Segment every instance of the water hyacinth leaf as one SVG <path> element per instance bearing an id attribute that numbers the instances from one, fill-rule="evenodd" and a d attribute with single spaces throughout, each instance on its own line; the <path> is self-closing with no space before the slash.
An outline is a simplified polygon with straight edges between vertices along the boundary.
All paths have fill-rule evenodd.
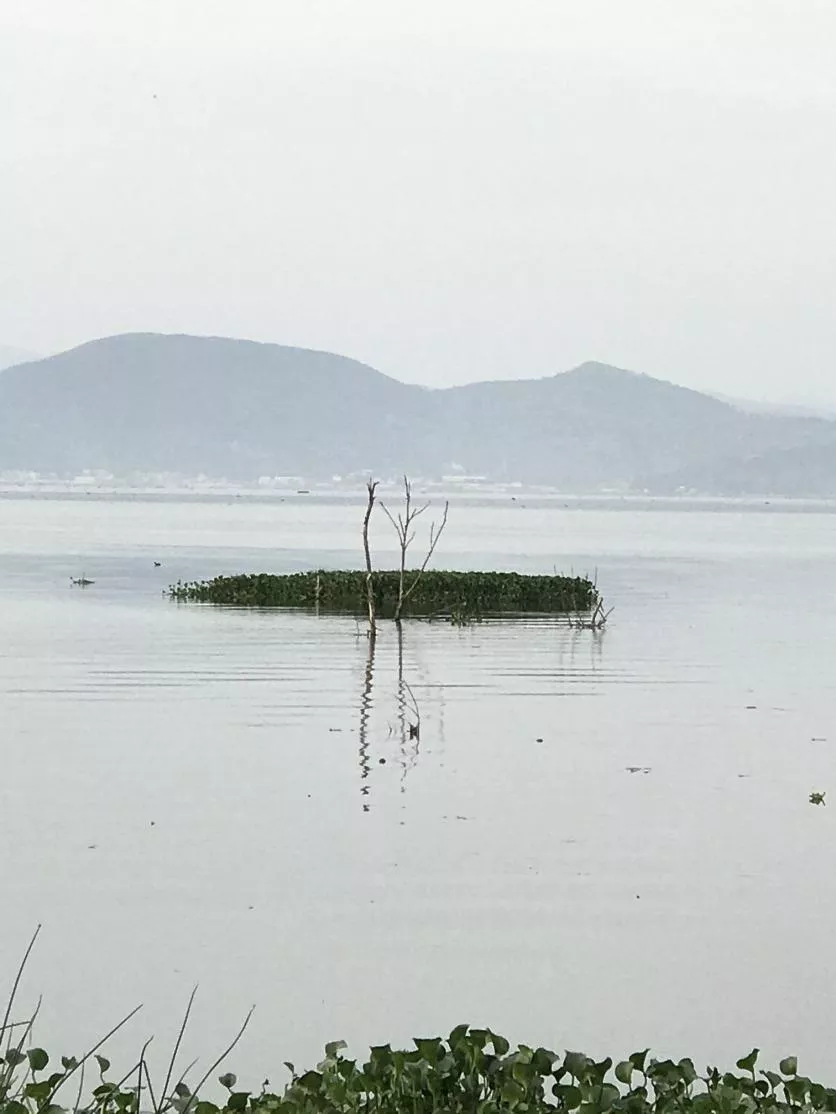
<path id="1" fill-rule="evenodd" d="M 27 1054 L 32 1071 L 37 1072 L 44 1070 L 47 1066 L 49 1062 L 49 1055 L 41 1048 L 32 1048 Z"/>
<path id="2" fill-rule="evenodd" d="M 798 1104 L 802 1104 L 806 1102 L 809 1089 L 809 1081 L 800 1077 L 785 1080 L 784 1087 L 787 1096 L 792 1103 Z"/>
<path id="3" fill-rule="evenodd" d="M 570 1051 L 566 1051 L 564 1059 L 564 1066 L 569 1073 L 576 1079 L 581 1079 L 587 1074 L 589 1065 L 593 1062 L 584 1054 Z"/>
<path id="4" fill-rule="evenodd" d="M 110 1061 L 103 1056 L 96 1054 L 95 1058 L 99 1066 L 100 1072 L 103 1076 L 108 1071 L 111 1065 Z"/>
<path id="5" fill-rule="evenodd" d="M 598 1082 L 602 1082 L 613 1065 L 612 1059 L 609 1056 L 602 1061 L 597 1063 L 593 1062 L 591 1066 L 592 1077 Z"/>
<path id="6" fill-rule="evenodd" d="M 510 1048 L 510 1045 L 507 1039 L 498 1034 L 491 1032 L 490 1035 L 494 1050 L 496 1055 L 500 1057 L 506 1056 Z"/>
<path id="7" fill-rule="evenodd" d="M 305 1090 L 312 1091 L 319 1091 L 323 1082 L 323 1077 L 321 1073 L 311 1070 L 298 1077 L 297 1084 Z"/>
<path id="8" fill-rule="evenodd" d="M 764 1070 L 762 1073 L 765 1078 L 773 1089 L 780 1085 L 783 1081 L 780 1075 L 770 1070 Z"/>
<path id="9" fill-rule="evenodd" d="M 25 1097 L 33 1099 L 37 1102 L 39 1106 L 45 1102 L 50 1096 L 52 1089 L 47 1081 L 33 1082 L 27 1085 L 24 1089 L 24 1093 Z"/>
<path id="10" fill-rule="evenodd" d="M 421 1057 L 434 1064 L 440 1057 L 442 1044 L 440 1038 L 414 1038 L 414 1042 Z"/>
<path id="11" fill-rule="evenodd" d="M 689 1058 L 683 1058 L 678 1063 L 678 1067 L 680 1071 L 682 1078 L 686 1085 L 690 1085 L 697 1081 L 698 1075 L 692 1060 Z"/>
<path id="12" fill-rule="evenodd" d="M 518 1060 L 513 1064 L 512 1071 L 512 1076 L 515 1081 L 525 1087 L 529 1086 L 535 1077 L 536 1073 L 533 1063 L 529 1061 Z"/>
<path id="13" fill-rule="evenodd" d="M 524 1087 L 514 1080 L 510 1079 L 504 1082 L 501 1089 L 501 1095 L 503 1102 L 509 1104 L 512 1108 L 525 1098 L 525 1091 Z"/>
<path id="14" fill-rule="evenodd" d="M 67 1071 L 75 1070 L 78 1066 L 78 1061 L 76 1057 L 72 1057 L 62 1056 L 61 1061 L 63 1068 Z"/>
<path id="15" fill-rule="evenodd" d="M 798 1066 L 797 1056 L 790 1056 L 782 1059 L 779 1064 L 779 1069 L 782 1074 L 786 1076 L 794 1076 L 797 1074 Z"/>
<path id="16" fill-rule="evenodd" d="M 250 1093 L 248 1092 L 237 1092 L 230 1095 L 226 1105 L 228 1110 L 233 1111 L 242 1111 L 246 1109 Z"/>
<path id="17" fill-rule="evenodd" d="M 614 1074 L 618 1081 L 626 1085 L 630 1085 L 633 1073 L 636 1069 L 630 1060 L 621 1062 L 616 1065 Z"/>
<path id="18" fill-rule="evenodd" d="M 347 1043 L 343 1040 L 329 1042 L 325 1046 L 325 1053 L 326 1059 L 333 1059 L 337 1057 L 338 1053 L 347 1048 Z"/>
<path id="19" fill-rule="evenodd" d="M 636 1070 L 644 1074 L 645 1070 L 646 1059 L 649 1052 L 649 1048 L 647 1048 L 642 1051 L 635 1052 L 629 1056 L 629 1060 Z"/>
<path id="20" fill-rule="evenodd" d="M 15 1100 L 10 1100 L 12 1101 L 5 1102 L 2 1107 L 4 1114 L 29 1114 L 26 1106 Z"/>
<path id="21" fill-rule="evenodd" d="M 237 1082 L 237 1076 L 231 1071 L 220 1076 L 218 1080 L 222 1087 L 230 1091 L 233 1089 Z M 292 1065 L 287 1065 L 292 1070 Z"/>
<path id="22" fill-rule="evenodd" d="M 452 1050 L 453 1049 L 457 1048 L 462 1042 L 467 1035 L 469 1028 L 467 1024 L 456 1026 L 451 1032 L 449 1038 L 449 1044 Z"/>
<path id="23" fill-rule="evenodd" d="M 18 1049 L 14 1048 L 10 1048 L 6 1053 L 5 1058 L 6 1063 L 11 1067 L 17 1067 L 27 1059 L 26 1055 Z"/>
<path id="24" fill-rule="evenodd" d="M 599 1104 L 599 1109 L 603 1111 L 609 1110 L 621 1097 L 619 1089 L 610 1083 L 604 1083 L 600 1089 Z"/>
<path id="25" fill-rule="evenodd" d="M 483 1051 L 488 1042 L 490 1037 L 489 1031 L 485 1029 L 476 1029 L 474 1028 L 469 1030 L 469 1042 L 472 1048 L 478 1051 Z"/>
<path id="26" fill-rule="evenodd" d="M 737 1068 L 739 1069 L 753 1074 L 757 1061 L 760 1049 L 754 1048 L 749 1055 L 738 1060 L 736 1063 Z"/>
<path id="27" fill-rule="evenodd" d="M 558 1058 L 554 1052 L 545 1048 L 540 1047 L 535 1050 L 533 1058 L 533 1063 L 537 1071 L 542 1075 L 550 1074 Z"/>
<path id="28" fill-rule="evenodd" d="M 219 1107 L 212 1103 L 207 1101 L 202 1101 L 197 1103 L 194 1109 L 195 1114 L 220 1114 L 220 1110 Z"/>
<path id="29" fill-rule="evenodd" d="M 181 1098 L 187 1098 L 191 1097 L 191 1092 L 188 1086 L 184 1081 L 181 1081 L 176 1084 L 174 1091 L 177 1096 Z"/>
<path id="30" fill-rule="evenodd" d="M 376 1068 L 388 1067 L 392 1062 L 392 1050 L 390 1044 L 374 1046 L 370 1047 L 370 1064 Z"/>
<path id="31" fill-rule="evenodd" d="M 561 1102 L 565 1109 L 570 1110 L 574 1110 L 580 1107 L 582 1100 L 582 1095 L 580 1090 L 577 1086 L 557 1083 L 552 1088 L 552 1092 Z"/>

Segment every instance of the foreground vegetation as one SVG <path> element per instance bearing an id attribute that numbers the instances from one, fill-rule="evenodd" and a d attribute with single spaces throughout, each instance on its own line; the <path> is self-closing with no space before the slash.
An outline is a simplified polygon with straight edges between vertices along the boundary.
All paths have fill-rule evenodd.
<path id="1" fill-rule="evenodd" d="M 60 1068 L 50 1071 L 50 1059 L 44 1050 L 10 1043 L 0 1063 L 0 1114 L 59 1114 L 70 1109 L 109 1114 L 193 1114 L 298 1114 L 364 1112 L 399 1114 L 522 1112 L 566 1111 L 581 1114 L 752 1114 L 759 1111 L 836 1111 L 836 1091 L 799 1075 L 794 1056 L 781 1061 L 778 1072 L 757 1069 L 757 1049 L 737 1062 L 735 1073 L 709 1068 L 700 1076 L 691 1060 L 656 1060 L 645 1049 L 615 1064 L 610 1058 L 597 1062 L 575 1051 L 559 1055 L 545 1048 L 521 1045 L 512 1050 L 507 1040 L 493 1032 L 460 1026 L 446 1038 L 416 1039 L 412 1050 L 393 1050 L 388 1044 L 372 1048 L 365 1063 L 346 1058 L 342 1041 L 326 1047 L 325 1059 L 313 1070 L 300 1073 L 289 1063 L 290 1082 L 276 1091 L 266 1082 L 258 1093 L 242 1090 L 232 1072 L 217 1077 L 225 1096 L 216 1103 L 198 1097 L 205 1078 L 192 1090 L 183 1078 L 175 1082 L 174 1065 L 179 1039 L 165 1080 L 155 1090 L 143 1054 L 127 1075 L 112 1077 L 108 1060 L 93 1051 L 81 1059 L 62 1057 Z M 69 1082 L 93 1064 L 97 1079 L 90 1089 Z"/>
<path id="2" fill-rule="evenodd" d="M 586 578 L 561 576 L 540 576 L 493 572 L 461 572 L 426 570 L 421 575 L 406 573 L 415 578 L 415 586 L 408 600 L 408 614 L 421 616 L 462 614 L 474 616 L 505 613 L 573 614 L 590 612 L 599 600 L 594 584 Z M 312 608 L 361 615 L 367 611 L 367 574 L 362 571 L 320 571 L 281 575 L 266 574 L 219 577 L 208 581 L 176 584 L 169 590 L 173 598 L 234 606 Z M 393 617 L 398 606 L 401 572 L 388 570 L 374 572 L 373 587 L 377 616 Z"/>

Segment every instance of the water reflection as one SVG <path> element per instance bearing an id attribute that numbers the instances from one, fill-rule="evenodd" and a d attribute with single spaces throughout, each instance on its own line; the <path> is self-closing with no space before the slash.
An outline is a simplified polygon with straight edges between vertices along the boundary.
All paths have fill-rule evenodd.
<path id="1" fill-rule="evenodd" d="M 397 737 L 399 756 L 398 761 L 401 769 L 400 792 L 405 794 L 407 774 L 416 766 L 420 751 L 421 711 L 415 693 L 405 674 L 404 657 L 405 636 L 403 623 L 392 623 L 396 633 L 396 680 L 394 706 L 395 710 L 394 725 L 388 721 L 387 738 Z M 367 650 L 361 690 L 358 738 L 359 765 L 363 812 L 370 812 L 372 760 L 370 752 L 370 730 L 375 703 L 373 699 L 376 653 L 378 642 L 376 634 L 366 631 Z M 384 718 L 387 708 L 377 706 L 377 714 Z M 386 765 L 385 756 L 378 760 L 378 765 Z"/>
<path id="2" fill-rule="evenodd" d="M 360 705 L 359 744 L 359 758 L 361 789 L 363 799 L 363 811 L 367 813 L 370 809 L 369 799 L 370 787 L 369 727 L 372 709 L 372 696 L 376 642 L 376 638 L 373 632 L 367 631 L 365 636 L 367 641 L 367 651 Z"/>
<path id="3" fill-rule="evenodd" d="M 407 773 L 417 764 L 420 747 L 420 738 L 421 718 L 419 706 L 412 688 L 406 680 L 404 674 L 404 636 L 403 623 L 397 622 L 397 664 L 398 674 L 397 697 L 397 720 L 398 724 L 402 771 L 401 782 L 401 793 L 405 793 Z"/>

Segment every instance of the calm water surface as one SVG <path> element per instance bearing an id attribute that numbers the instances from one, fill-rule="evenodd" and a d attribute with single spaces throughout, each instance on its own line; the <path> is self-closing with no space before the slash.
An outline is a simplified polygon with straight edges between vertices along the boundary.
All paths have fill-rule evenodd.
<path id="1" fill-rule="evenodd" d="M 437 564 L 533 571 L 593 571 L 616 611 L 601 637 L 546 623 L 406 624 L 401 648 L 392 626 L 382 628 L 373 662 L 353 620 L 173 605 L 161 592 L 170 581 L 227 572 L 357 564 L 358 506 L 299 499 L 282 502 L 0 499 L 0 838 L 3 844 L 1 990 L 37 921 L 45 928 L 22 989 L 27 1006 L 43 991 L 40 1040 L 76 1053 L 140 1000 L 146 1005 L 128 1043 L 172 1040 L 190 987 L 202 984 L 185 1055 L 219 1051 L 253 1001 L 256 1016 L 231 1065 L 255 1084 L 287 1059 L 310 1063 L 328 1038 L 346 1037 L 354 1048 L 444 1031 L 463 1020 L 490 1025 L 515 1038 L 615 1055 L 652 1044 L 660 1053 L 728 1061 L 757 1044 L 770 1054 L 799 1052 L 804 1069 L 832 1076 L 836 810 L 807 803 L 813 789 L 836 791 L 836 514 L 779 511 L 615 511 L 511 504 L 453 506 Z M 421 710 L 420 741 L 408 738 L 407 685 Z M 68 586 L 82 571 L 96 583 L 85 591 Z"/>

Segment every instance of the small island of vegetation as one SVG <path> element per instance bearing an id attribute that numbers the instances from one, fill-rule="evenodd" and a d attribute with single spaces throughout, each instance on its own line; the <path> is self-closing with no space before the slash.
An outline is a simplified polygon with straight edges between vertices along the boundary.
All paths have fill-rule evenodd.
<path id="1" fill-rule="evenodd" d="M 467 572 L 427 570 L 419 577 L 417 571 L 406 571 L 406 579 L 418 582 L 408 601 L 408 614 L 415 616 L 478 616 L 498 614 L 589 614 L 594 608 L 599 597 L 594 584 L 588 578 L 553 575 L 526 575 L 509 572 Z M 176 584 L 170 590 L 172 598 L 241 607 L 318 609 L 361 616 L 367 609 L 366 573 L 361 570 L 337 571 L 320 570 L 282 575 L 259 574 L 217 577 L 208 581 Z M 400 570 L 383 570 L 374 572 L 373 587 L 377 616 L 385 618 L 394 618 L 399 598 Z"/>
<path id="2" fill-rule="evenodd" d="M 407 614 L 417 617 L 443 617 L 459 623 L 492 615 L 569 615 L 576 625 L 600 629 L 609 617 L 595 583 L 587 577 L 558 575 L 528 575 L 515 572 L 431 570 L 427 567 L 447 523 L 449 504 L 445 503 L 441 520 L 430 524 L 428 546 L 420 567 L 407 569 L 408 551 L 416 536 L 415 521 L 428 509 L 429 503 L 415 506 L 410 480 L 404 475 L 404 508 L 392 511 L 376 498 L 377 481 L 367 481 L 368 499 L 362 524 L 362 535 L 365 569 L 304 571 L 287 574 L 255 574 L 217 577 L 209 580 L 175 584 L 168 590 L 172 599 L 238 607 L 310 609 L 368 617 L 370 635 L 375 633 L 377 617 L 390 618 L 399 623 Z M 369 541 L 369 524 L 375 505 L 379 505 L 397 534 L 401 565 L 395 570 L 374 570 Z"/>

